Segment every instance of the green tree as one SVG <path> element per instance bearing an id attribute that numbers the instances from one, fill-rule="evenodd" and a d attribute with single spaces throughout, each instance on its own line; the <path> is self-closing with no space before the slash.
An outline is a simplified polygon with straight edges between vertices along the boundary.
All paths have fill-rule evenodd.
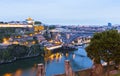
<path id="1" fill-rule="evenodd" d="M 94 63 L 99 64 L 101 64 L 100 61 L 103 60 L 106 62 L 107 62 L 107 75 L 109 76 L 109 66 L 111 61 L 115 63 L 115 64 L 119 64 L 120 62 L 120 56 L 119 58 L 120 54 L 120 34 L 115 30 L 108 30 L 110 31 L 106 31 L 101 33 L 96 33 L 91 40 L 90 44 L 86 47 L 86 49 L 88 56 L 92 59 L 94 59 Z"/>
<path id="2" fill-rule="evenodd" d="M 0 61 L 7 61 L 13 59 L 13 58 L 10 54 L 10 52 L 6 49 L 0 49 Z"/>
<path id="3" fill-rule="evenodd" d="M 0 43 L 4 42 L 2 41 L 4 37 L 5 38 L 9 38 L 10 36 L 14 36 L 16 28 L 17 30 L 18 28 L 14 27 L 1 27 L 0 30 Z M 21 28 L 19 28 L 19 29 L 23 29 Z"/>
<path id="4" fill-rule="evenodd" d="M 57 27 L 54 25 L 50 25 L 49 27 L 50 31 L 51 29 L 55 29 Z"/>
<path id="5" fill-rule="evenodd" d="M 3 59 L 5 60 L 9 60 L 13 58 L 11 57 L 10 54 L 8 50 L 4 50 L 3 55 Z"/>
<path id="6" fill-rule="evenodd" d="M 41 25 L 43 23 L 39 21 L 35 21 L 35 23 L 33 24 L 37 25 Z"/>
<path id="7" fill-rule="evenodd" d="M 7 48 L 7 50 L 9 50 L 11 56 L 19 58 L 20 57 L 22 57 L 27 56 L 28 52 L 28 47 L 25 47 L 27 46 L 16 44 L 18 45 L 14 44 L 13 45 L 9 45 Z"/>
<path id="8" fill-rule="evenodd" d="M 4 49 L 0 49 L 0 61 L 4 60 L 3 59 L 3 55 Z"/>
<path id="9" fill-rule="evenodd" d="M 44 51 L 43 47 L 38 44 L 34 44 L 36 45 L 32 45 L 29 50 L 29 55 L 44 55 Z"/>

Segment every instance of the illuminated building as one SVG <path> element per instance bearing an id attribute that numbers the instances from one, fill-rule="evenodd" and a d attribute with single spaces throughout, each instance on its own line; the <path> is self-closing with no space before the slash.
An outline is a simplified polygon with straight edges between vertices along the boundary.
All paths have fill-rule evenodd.
<path id="1" fill-rule="evenodd" d="M 44 26 L 39 25 L 41 26 L 35 25 L 34 26 L 34 31 L 38 32 L 39 31 L 44 30 Z"/>
<path id="2" fill-rule="evenodd" d="M 29 18 L 26 19 L 26 21 L 15 21 L 7 22 L 5 25 L 4 23 L 0 24 L 0 27 L 14 27 L 27 28 L 34 28 L 34 31 L 38 32 L 39 31 L 44 30 L 44 26 L 42 26 L 39 21 L 34 21 L 34 19 L 33 19 L 29 17 Z M 39 23 L 40 24 L 34 24 L 35 22 Z"/>
<path id="3" fill-rule="evenodd" d="M 31 25 L 34 25 L 34 20 L 33 19 L 29 17 L 29 18 L 26 19 L 27 23 Z"/>
<path id="4" fill-rule="evenodd" d="M 44 30 L 44 26 L 40 25 L 42 24 L 38 25 L 34 23 L 36 22 L 31 18 L 30 17 L 26 19 L 27 23 L 34 26 L 34 31 L 38 32 L 39 31 Z"/>
<path id="5" fill-rule="evenodd" d="M 0 27 L 27 27 L 32 28 L 34 26 L 30 25 L 18 24 L 0 24 Z"/>
<path id="6" fill-rule="evenodd" d="M 13 44 L 19 44 L 19 42 L 18 41 L 14 41 Z"/>
<path id="7" fill-rule="evenodd" d="M 10 38 L 3 38 L 3 44 L 9 44 L 9 41 L 8 43 L 9 39 Z"/>
<path id="8" fill-rule="evenodd" d="M 15 21 L 7 22 L 5 25 L 4 23 L 0 24 L 0 27 L 21 27 L 28 28 L 26 27 L 31 28 L 32 28 L 34 24 L 34 20 L 33 19 L 29 17 L 29 18 L 26 19 L 26 21 Z"/>

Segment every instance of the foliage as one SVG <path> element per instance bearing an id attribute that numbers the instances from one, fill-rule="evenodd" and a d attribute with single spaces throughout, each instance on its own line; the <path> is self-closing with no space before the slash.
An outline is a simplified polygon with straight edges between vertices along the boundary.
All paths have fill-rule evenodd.
<path id="1" fill-rule="evenodd" d="M 13 58 L 10 56 L 10 52 L 9 51 L 5 49 L 4 51 L 4 49 L 0 49 L 0 61 L 9 60 Z"/>
<path id="2" fill-rule="evenodd" d="M 13 45 L 9 45 L 6 49 L 4 48 L 5 49 L 0 49 L 0 64 L 2 62 L 6 62 L 10 60 L 13 61 L 11 60 L 22 58 L 35 56 L 39 55 L 44 56 L 44 51 L 43 46 L 38 45 L 40 44 L 33 45 L 30 47 L 28 47 L 23 45 L 15 44 L 11 44 Z"/>
<path id="3" fill-rule="evenodd" d="M 35 23 L 33 24 L 37 25 L 41 25 L 43 23 L 39 21 L 35 21 Z"/>
<path id="4" fill-rule="evenodd" d="M 16 32 L 17 27 L 1 27 L 0 30 L 0 43 L 4 41 L 1 40 L 4 38 L 8 38 L 13 35 L 16 35 L 15 30 Z"/>
<path id="5" fill-rule="evenodd" d="M 38 44 L 34 45 L 33 44 L 30 48 L 31 54 L 36 55 L 37 54 L 44 55 L 44 51 L 42 47 Z"/>
<path id="6" fill-rule="evenodd" d="M 23 45 L 19 45 L 13 44 L 14 45 L 9 45 L 7 48 L 8 51 L 10 51 L 10 55 L 14 57 L 23 57 L 27 55 L 28 53 L 28 47 L 27 47 Z"/>
<path id="7" fill-rule="evenodd" d="M 50 31 L 51 29 L 55 29 L 57 27 L 54 25 L 50 25 L 49 27 Z"/>
<path id="8" fill-rule="evenodd" d="M 91 40 L 90 44 L 88 44 L 90 45 L 86 47 L 86 50 L 88 55 L 92 60 L 93 58 L 95 63 L 100 63 L 101 60 L 103 60 L 108 63 L 108 67 L 111 60 L 113 62 L 116 64 L 119 64 L 120 62 L 120 56 L 119 58 L 120 54 L 120 34 L 115 30 L 108 30 L 110 31 L 106 31 L 101 33 L 96 33 Z"/>
<path id="9" fill-rule="evenodd" d="M 118 57 L 120 54 L 120 49 L 119 51 L 120 47 L 120 34 L 116 32 L 118 31 L 114 30 L 109 30 L 111 31 L 107 31 L 100 33 L 96 33 L 91 40 L 91 41 L 88 47 L 86 47 L 86 52 L 87 50 L 88 56 L 92 59 L 94 59 L 98 61 L 99 63 L 101 59 L 102 60 L 103 60 L 107 62 L 111 61 L 115 61 L 120 58 Z M 98 60 L 99 58 L 99 62 Z"/>

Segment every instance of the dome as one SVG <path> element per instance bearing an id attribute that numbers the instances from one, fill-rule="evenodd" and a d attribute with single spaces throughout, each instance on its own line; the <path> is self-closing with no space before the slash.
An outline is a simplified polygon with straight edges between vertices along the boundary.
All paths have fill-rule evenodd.
<path id="1" fill-rule="evenodd" d="M 33 21 L 34 20 L 30 17 L 25 20 L 29 21 Z"/>

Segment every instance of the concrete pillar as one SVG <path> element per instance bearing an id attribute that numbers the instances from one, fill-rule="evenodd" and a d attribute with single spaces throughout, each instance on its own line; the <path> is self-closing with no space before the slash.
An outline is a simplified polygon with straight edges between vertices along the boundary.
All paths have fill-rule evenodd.
<path id="1" fill-rule="evenodd" d="M 43 64 L 38 64 L 37 75 L 35 76 L 45 76 L 45 68 Z"/>
<path id="2" fill-rule="evenodd" d="M 69 60 L 65 60 L 65 75 L 68 76 L 74 76 L 74 74 L 70 65 L 70 61 Z"/>

